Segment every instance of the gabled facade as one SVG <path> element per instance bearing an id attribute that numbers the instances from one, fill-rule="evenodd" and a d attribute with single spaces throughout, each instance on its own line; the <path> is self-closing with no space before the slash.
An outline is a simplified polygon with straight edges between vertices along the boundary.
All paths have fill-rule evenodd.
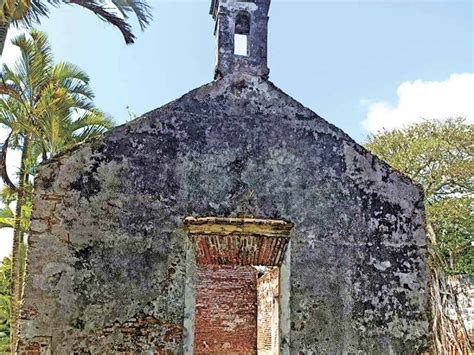
<path id="1" fill-rule="evenodd" d="M 36 180 L 26 282 L 22 308 L 19 353 L 86 354 L 128 353 L 161 354 L 243 354 L 421 354 L 428 342 L 428 299 L 422 190 L 405 177 L 376 158 L 341 131 L 281 91 L 268 80 L 266 37 L 270 0 L 239 1 L 223 0 L 212 2 L 211 13 L 216 20 L 217 60 L 215 80 L 154 111 L 109 132 L 104 138 L 81 145 L 40 167 Z"/>

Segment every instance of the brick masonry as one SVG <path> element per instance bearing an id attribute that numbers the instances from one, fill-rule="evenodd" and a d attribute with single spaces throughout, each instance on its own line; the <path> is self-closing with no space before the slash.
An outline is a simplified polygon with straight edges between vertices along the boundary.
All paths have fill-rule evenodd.
<path id="1" fill-rule="evenodd" d="M 22 355 L 51 355 L 51 337 L 38 337 L 27 343 L 25 342 L 19 342 L 17 354 Z"/>
<path id="2" fill-rule="evenodd" d="M 195 354 L 257 354 L 257 294 L 256 287 L 257 283 L 256 270 L 251 266 L 203 265 L 198 267 L 195 291 L 196 298 L 195 333 L 195 341 L 194 350 Z"/>
<path id="3" fill-rule="evenodd" d="M 268 269 L 262 276 L 258 278 L 257 285 L 257 292 L 258 302 L 257 306 L 258 310 L 257 325 L 257 346 L 259 355 L 272 355 L 278 353 L 279 343 L 279 296 L 280 292 L 279 283 L 279 267 L 274 267 Z"/>

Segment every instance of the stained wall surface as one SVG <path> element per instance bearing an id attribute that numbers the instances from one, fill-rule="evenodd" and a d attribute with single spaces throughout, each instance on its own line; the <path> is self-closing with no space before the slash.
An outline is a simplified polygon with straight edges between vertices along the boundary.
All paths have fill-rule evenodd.
<path id="1" fill-rule="evenodd" d="M 281 342 L 286 353 L 323 354 L 331 353 L 410 354 L 424 350 L 428 334 L 425 243 L 421 189 L 366 151 L 346 135 L 264 79 L 241 74 L 227 76 L 193 91 L 173 102 L 113 130 L 102 139 L 88 143 L 65 153 L 39 168 L 36 181 L 25 293 L 21 319 L 21 337 L 24 347 L 38 339 L 48 339 L 52 353 L 84 353 L 131 352 L 180 353 L 183 348 L 184 293 L 186 276 L 185 237 L 181 223 L 186 216 L 236 216 L 242 214 L 294 222 L 291 238 L 290 313 L 291 332 Z"/>

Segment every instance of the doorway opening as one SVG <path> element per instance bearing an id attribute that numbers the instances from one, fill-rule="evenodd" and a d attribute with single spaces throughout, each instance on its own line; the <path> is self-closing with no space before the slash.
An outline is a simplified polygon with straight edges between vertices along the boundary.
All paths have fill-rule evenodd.
<path id="1" fill-rule="evenodd" d="M 280 272 L 289 240 L 289 233 L 292 226 L 290 222 L 244 218 L 223 218 L 205 217 L 203 218 L 186 218 L 185 223 L 189 242 L 188 259 L 193 260 L 187 272 L 190 276 L 187 283 L 185 333 L 186 353 L 201 354 L 219 353 L 272 355 L 280 353 L 282 320 L 290 318 L 281 315 L 282 311 L 280 296 L 289 287 L 286 279 L 282 288 L 282 274 L 288 276 L 288 272 Z"/>

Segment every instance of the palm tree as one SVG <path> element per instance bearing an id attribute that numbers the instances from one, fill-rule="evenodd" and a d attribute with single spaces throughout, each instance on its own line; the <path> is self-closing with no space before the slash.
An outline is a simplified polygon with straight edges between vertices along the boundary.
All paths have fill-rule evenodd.
<path id="1" fill-rule="evenodd" d="M 151 9 L 147 4 L 145 0 L 4 0 L 0 2 L 0 57 L 3 52 L 7 34 L 10 25 L 25 25 L 29 27 L 34 23 L 39 23 L 42 17 L 47 17 L 49 13 L 49 6 L 59 6 L 64 4 L 80 6 L 92 12 L 103 20 L 117 27 L 121 32 L 126 43 L 130 44 L 134 42 L 135 38 L 130 25 L 127 21 L 131 15 L 135 15 L 142 30 L 149 24 L 152 18 Z"/>
<path id="2" fill-rule="evenodd" d="M 23 254 L 24 236 L 28 229 L 24 222 L 28 217 L 30 209 L 32 186 L 31 182 L 35 167 L 39 161 L 48 159 L 52 155 L 94 136 L 101 134 L 112 126 L 111 122 L 92 104 L 93 94 L 89 86 L 89 77 L 77 67 L 68 63 L 54 64 L 50 48 L 45 34 L 36 30 L 31 30 L 29 36 L 19 35 L 12 43 L 20 48 L 21 56 L 13 70 L 4 64 L 0 87 L 0 123 L 9 128 L 10 132 L 2 147 L 0 157 L 0 176 L 11 191 L 16 194 L 16 203 L 12 257 L 12 299 L 11 304 L 12 326 L 12 346 L 16 345 L 17 322 L 24 270 Z M 18 175 L 18 182 L 15 186 L 6 169 L 6 156 L 9 148 L 21 149 L 20 169 Z"/>
<path id="3" fill-rule="evenodd" d="M 4 0 L 0 8 L 0 57 L 3 52 L 4 47 L 9 28 L 11 24 L 19 24 L 21 20 L 26 24 L 31 24 L 31 20 L 39 20 L 39 16 L 43 16 L 47 15 L 47 9 L 38 1 L 34 1 L 31 4 L 29 0 Z"/>

